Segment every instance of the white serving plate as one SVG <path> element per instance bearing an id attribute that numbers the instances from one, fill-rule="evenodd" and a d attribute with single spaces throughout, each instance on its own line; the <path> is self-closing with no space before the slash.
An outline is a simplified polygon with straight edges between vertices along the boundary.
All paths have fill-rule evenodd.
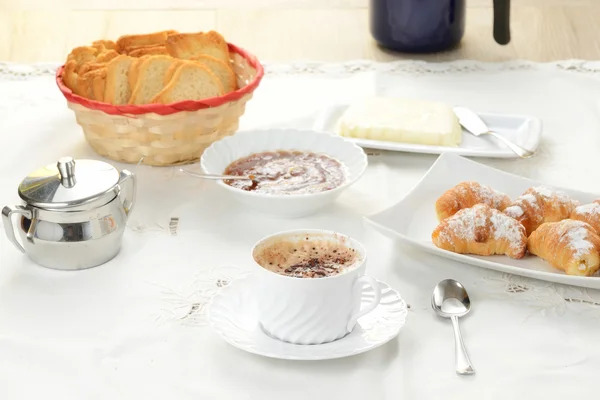
<path id="1" fill-rule="evenodd" d="M 363 148 L 407 152 L 433 154 L 451 153 L 464 156 L 498 158 L 517 158 L 516 154 L 500 141 L 490 136 L 477 137 L 463 130 L 462 142 L 460 146 L 454 147 L 424 145 L 353 138 L 345 138 Z M 542 123 L 540 119 L 532 116 L 479 113 L 478 114 L 489 128 L 524 148 L 535 151 L 539 144 L 542 131 Z M 322 111 L 317 117 L 313 126 L 315 130 L 323 131 L 337 134 L 336 124 L 349 106 L 348 104 L 331 106 Z"/>
<path id="2" fill-rule="evenodd" d="M 435 202 L 440 195 L 461 181 L 472 180 L 485 184 L 505 193 L 514 199 L 531 186 L 543 184 L 563 191 L 583 203 L 588 203 L 600 197 L 597 195 L 570 190 L 535 181 L 498 170 L 450 153 L 445 153 L 440 156 L 419 183 L 397 204 L 377 214 L 365 218 L 368 223 L 386 235 L 399 238 L 430 253 L 465 263 L 494 270 L 547 281 L 584 287 L 600 289 L 600 277 L 584 277 L 570 276 L 554 268 L 544 260 L 528 254 L 523 259 L 517 260 L 504 256 L 476 256 L 459 254 L 437 248 L 431 241 L 431 233 L 438 224 L 435 209 Z"/>

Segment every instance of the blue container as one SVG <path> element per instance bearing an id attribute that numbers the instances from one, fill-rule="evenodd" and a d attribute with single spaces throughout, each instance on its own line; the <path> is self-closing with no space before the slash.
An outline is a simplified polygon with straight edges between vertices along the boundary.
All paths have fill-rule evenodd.
<path id="1" fill-rule="evenodd" d="M 424 53 L 442 51 L 455 47 L 464 36 L 466 0 L 370 0 L 370 26 L 372 37 L 382 46 L 395 51 Z M 494 25 L 493 34 L 497 43 L 506 44 L 510 41 L 509 20 L 510 0 L 494 0 Z"/>

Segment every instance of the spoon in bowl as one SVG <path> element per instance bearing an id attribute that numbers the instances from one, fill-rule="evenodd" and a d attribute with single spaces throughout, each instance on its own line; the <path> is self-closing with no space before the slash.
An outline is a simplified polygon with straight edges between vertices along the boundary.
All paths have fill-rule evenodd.
<path id="1" fill-rule="evenodd" d="M 254 175 L 245 176 L 231 175 L 207 174 L 203 173 L 199 173 L 193 172 L 180 168 L 179 171 L 189 176 L 203 179 L 216 180 L 246 180 L 255 181 L 257 177 Z"/>
<path id="2" fill-rule="evenodd" d="M 470 310 L 470 300 L 465 288 L 458 282 L 452 279 L 447 279 L 438 283 L 434 289 L 432 296 L 432 307 L 439 316 L 451 319 L 453 325 L 455 338 L 455 357 L 456 373 L 460 375 L 465 375 L 474 374 L 475 372 L 468 355 L 464 344 L 458 322 L 458 318 L 467 314 Z"/>

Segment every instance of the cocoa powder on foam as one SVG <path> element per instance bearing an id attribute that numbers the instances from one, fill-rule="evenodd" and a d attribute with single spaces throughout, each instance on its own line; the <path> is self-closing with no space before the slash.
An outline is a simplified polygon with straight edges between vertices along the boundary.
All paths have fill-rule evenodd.
<path id="1" fill-rule="evenodd" d="M 310 278 L 326 277 L 336 275 L 354 266 L 361 257 L 355 250 L 340 242 L 329 240 L 313 238 L 309 235 L 300 240 L 281 239 L 264 245 L 255 255 L 255 261 L 264 268 L 279 274 L 293 277 Z"/>

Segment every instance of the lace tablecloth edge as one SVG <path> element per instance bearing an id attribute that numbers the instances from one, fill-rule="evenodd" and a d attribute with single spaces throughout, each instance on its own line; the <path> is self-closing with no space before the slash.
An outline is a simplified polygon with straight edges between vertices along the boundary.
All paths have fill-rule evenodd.
<path id="1" fill-rule="evenodd" d="M 415 60 L 402 60 L 383 62 L 362 59 L 343 62 L 297 61 L 289 63 L 279 63 L 263 62 L 268 75 L 293 74 L 344 74 L 368 71 L 377 71 L 395 73 L 424 74 L 457 73 L 487 71 L 525 70 L 540 69 L 553 69 L 590 74 L 600 74 L 600 61 L 575 59 L 546 62 L 536 62 L 524 60 L 517 60 L 498 62 L 491 62 L 471 60 L 461 60 L 438 62 Z M 8 62 L 0 62 L 0 80 L 20 80 L 38 76 L 53 75 L 61 63 L 33 63 L 29 64 Z"/>

